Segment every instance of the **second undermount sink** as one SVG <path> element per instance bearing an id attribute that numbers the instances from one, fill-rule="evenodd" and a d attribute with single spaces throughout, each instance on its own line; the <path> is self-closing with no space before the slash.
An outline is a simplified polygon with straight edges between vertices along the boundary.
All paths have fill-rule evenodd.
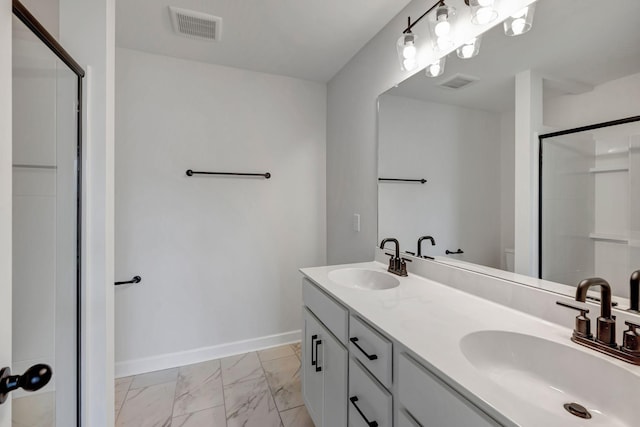
<path id="1" fill-rule="evenodd" d="M 339 285 L 351 288 L 365 290 L 384 290 L 397 287 L 401 283 L 398 279 L 387 273 L 370 269 L 352 268 L 344 268 L 329 272 L 328 277 L 329 279 Z"/>
<path id="2" fill-rule="evenodd" d="M 596 356 L 567 345 L 529 335 L 503 331 L 480 331 L 466 335 L 460 340 L 460 347 L 465 357 L 481 374 L 510 394 L 516 396 L 520 402 L 519 407 L 526 406 L 534 412 L 551 414 L 562 426 L 605 426 L 609 427 L 628 426 L 637 426 L 637 401 L 640 390 L 640 377 L 625 369 Z M 565 408 L 565 404 L 576 403 L 587 409 L 592 419 L 583 419 L 569 411 L 582 412 L 581 408 L 575 407 Z"/>

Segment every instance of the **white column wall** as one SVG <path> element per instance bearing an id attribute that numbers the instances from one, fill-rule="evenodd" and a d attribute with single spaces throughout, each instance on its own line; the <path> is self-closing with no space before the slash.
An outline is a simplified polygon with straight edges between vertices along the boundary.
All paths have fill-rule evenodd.
<path id="1" fill-rule="evenodd" d="M 538 169 L 537 165 L 539 149 L 538 134 L 542 127 L 543 95 L 542 78 L 530 69 L 516 75 L 515 138 L 515 265 L 515 273 L 533 276 L 537 276 L 538 241 L 537 237 L 538 223 Z"/>
<path id="2" fill-rule="evenodd" d="M 82 389 L 81 404 L 83 425 L 95 427 L 110 426 L 114 425 L 114 252 L 114 89 L 115 47 L 115 0 L 60 0 L 60 42 L 86 70 L 84 101 L 85 114 L 84 139 L 83 237 L 82 264 L 83 269 L 82 302 Z"/>

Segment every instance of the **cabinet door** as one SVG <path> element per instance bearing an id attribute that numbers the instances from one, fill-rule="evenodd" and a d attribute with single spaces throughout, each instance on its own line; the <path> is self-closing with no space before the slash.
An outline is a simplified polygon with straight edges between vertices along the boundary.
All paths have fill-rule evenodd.
<path id="1" fill-rule="evenodd" d="M 401 410 L 406 409 L 419 425 L 427 427 L 458 427 L 463 426 L 486 427 L 495 427 L 500 425 L 496 422 L 421 365 L 402 353 L 399 358 L 398 369 L 398 391 L 397 395 Z"/>
<path id="2" fill-rule="evenodd" d="M 303 398 L 309 414 L 315 425 L 319 427 L 323 425 L 323 420 L 322 416 L 324 403 L 323 400 L 323 377 L 322 362 L 321 347 L 323 342 L 323 328 L 317 319 L 305 307 L 304 312 L 304 336 L 302 348 L 302 384 Z"/>
<path id="3" fill-rule="evenodd" d="M 323 427 L 346 427 L 347 423 L 347 414 L 348 408 L 347 401 L 348 355 L 347 350 L 330 334 L 325 330 L 322 335 L 322 369 L 324 373 L 324 392 Z"/>

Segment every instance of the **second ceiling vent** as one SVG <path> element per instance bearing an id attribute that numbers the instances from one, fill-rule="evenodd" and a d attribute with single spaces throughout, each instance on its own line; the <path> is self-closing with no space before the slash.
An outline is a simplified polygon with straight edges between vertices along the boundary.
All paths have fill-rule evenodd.
<path id="1" fill-rule="evenodd" d="M 169 8 L 171 18 L 175 32 L 186 37 L 203 40 L 215 41 L 219 41 L 221 37 L 222 23 L 222 18 L 201 12 L 170 6 Z"/>
<path id="2" fill-rule="evenodd" d="M 475 77 L 470 76 L 461 74 L 456 74 L 450 78 L 440 83 L 439 82 L 439 86 L 449 89 L 457 90 L 468 86 L 478 81 L 479 79 Z"/>

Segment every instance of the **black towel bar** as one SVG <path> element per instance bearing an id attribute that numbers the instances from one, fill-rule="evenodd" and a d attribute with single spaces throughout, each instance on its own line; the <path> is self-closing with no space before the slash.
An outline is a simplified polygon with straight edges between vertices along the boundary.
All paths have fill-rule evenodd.
<path id="1" fill-rule="evenodd" d="M 271 178 L 271 174 L 269 172 L 263 173 L 246 173 L 224 172 L 214 172 L 194 171 L 190 169 L 186 171 L 186 176 L 201 175 L 209 175 L 232 176 L 248 176 L 263 177 L 267 179 Z"/>
<path id="2" fill-rule="evenodd" d="M 378 180 L 381 182 L 415 182 L 419 183 L 424 184 L 428 181 L 424 178 L 420 179 L 407 179 L 387 178 L 379 178 Z"/>

